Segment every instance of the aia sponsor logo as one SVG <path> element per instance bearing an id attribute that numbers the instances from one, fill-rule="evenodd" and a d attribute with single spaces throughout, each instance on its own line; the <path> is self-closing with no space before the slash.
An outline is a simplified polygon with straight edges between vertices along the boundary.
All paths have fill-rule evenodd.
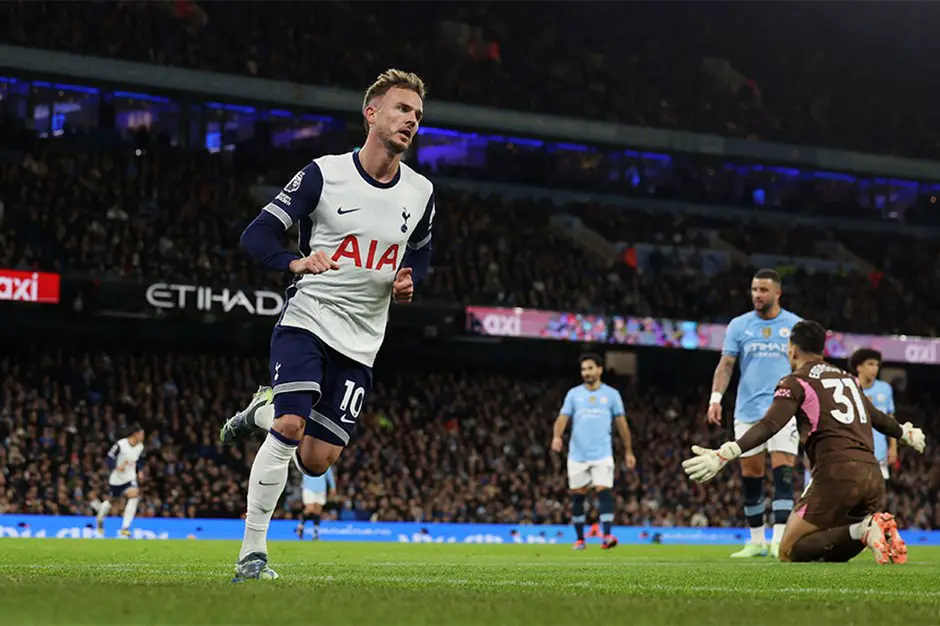
<path id="1" fill-rule="evenodd" d="M 399 244 L 393 244 L 381 250 L 377 240 L 370 240 L 365 246 L 361 246 L 358 238 L 351 235 L 345 238 L 330 258 L 335 262 L 339 262 L 342 258 L 349 259 L 356 267 L 379 271 L 386 268 L 394 271 L 398 268 L 399 256 Z"/>
<path id="2" fill-rule="evenodd" d="M 0 301 L 29 302 L 49 304 L 57 304 L 60 299 L 60 278 L 59 274 L 0 269 Z"/>

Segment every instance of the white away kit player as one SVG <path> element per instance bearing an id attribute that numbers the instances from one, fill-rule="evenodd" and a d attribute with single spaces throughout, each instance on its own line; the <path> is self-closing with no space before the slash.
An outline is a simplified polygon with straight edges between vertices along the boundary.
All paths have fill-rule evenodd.
<path id="1" fill-rule="evenodd" d="M 97 513 L 97 529 L 100 534 L 105 534 L 104 522 L 112 507 L 111 498 L 124 498 L 123 521 L 120 531 L 121 536 L 129 537 L 131 525 L 135 517 L 139 500 L 139 472 L 142 466 L 142 457 L 144 446 L 145 432 L 140 426 L 132 426 L 130 435 L 117 441 L 108 451 L 106 459 L 110 471 L 109 480 L 109 495 L 100 502 L 92 502 L 92 507 Z"/>
<path id="2" fill-rule="evenodd" d="M 297 275 L 288 290 L 284 309 L 272 333 L 270 348 L 271 387 L 259 390 L 247 409 L 227 420 L 219 435 L 223 443 L 231 444 L 257 429 L 268 431 L 251 467 L 244 541 L 238 557 L 235 580 L 278 578 L 268 564 L 266 537 L 272 513 L 285 486 L 291 461 L 307 476 L 321 476 L 331 467 L 349 442 L 372 382 L 372 365 L 384 339 L 390 302 L 410 302 L 415 284 L 427 273 L 430 263 L 431 227 L 435 209 L 432 183 L 400 161 L 416 134 L 423 114 L 424 84 L 417 75 L 397 70 L 387 70 L 365 91 L 363 114 L 368 133 L 361 151 L 320 157 L 298 172 L 242 234 L 242 248 L 270 268 Z M 281 245 L 283 231 L 299 223 L 300 259 Z"/>

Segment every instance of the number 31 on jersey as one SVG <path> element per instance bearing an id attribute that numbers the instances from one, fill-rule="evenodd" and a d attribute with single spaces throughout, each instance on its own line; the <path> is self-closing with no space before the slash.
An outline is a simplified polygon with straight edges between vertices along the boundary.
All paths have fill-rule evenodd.
<path id="1" fill-rule="evenodd" d="M 867 412 L 858 387 L 853 379 L 846 378 L 829 378 L 820 381 L 824 388 L 832 390 L 833 399 L 842 409 L 833 409 L 831 413 L 832 417 L 843 424 L 853 424 L 857 414 L 861 423 L 866 423 L 868 419 Z"/>

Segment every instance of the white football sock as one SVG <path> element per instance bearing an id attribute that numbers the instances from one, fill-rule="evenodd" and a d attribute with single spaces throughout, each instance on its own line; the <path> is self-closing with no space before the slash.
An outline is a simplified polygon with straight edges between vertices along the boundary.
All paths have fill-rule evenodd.
<path id="1" fill-rule="evenodd" d="M 97 516 L 97 520 L 101 521 L 105 519 L 110 511 L 111 507 L 111 502 L 106 500 L 99 505 Z"/>
<path id="2" fill-rule="evenodd" d="M 754 544 L 761 545 L 766 542 L 766 538 L 765 529 L 762 525 L 758 527 L 751 527 L 750 529 L 751 537 L 750 542 Z"/>
<path id="3" fill-rule="evenodd" d="M 862 521 L 849 526 L 849 533 L 851 538 L 857 540 L 862 540 L 862 539 L 869 528 L 871 524 L 871 517 L 868 517 Z"/>
<path id="4" fill-rule="evenodd" d="M 270 431 L 273 426 L 275 416 L 274 415 L 275 409 L 273 403 L 264 406 L 255 411 L 254 416 L 254 425 L 258 428 L 268 431 Z"/>
<path id="5" fill-rule="evenodd" d="M 239 561 L 251 552 L 267 553 L 266 536 L 272 515 L 280 496 L 286 485 L 291 458 L 297 446 L 284 443 L 273 435 L 269 434 L 255 456 L 250 472 L 247 501 L 247 510 L 243 543 L 239 556 Z"/>
<path id="6" fill-rule="evenodd" d="M 126 529 L 130 528 L 136 514 L 139 498 L 135 497 L 127 500 L 123 513 L 123 520 L 122 529 Z"/>
<path id="7" fill-rule="evenodd" d="M 786 524 L 774 524 L 773 527 L 771 543 L 780 543 L 782 540 L 786 526 Z"/>

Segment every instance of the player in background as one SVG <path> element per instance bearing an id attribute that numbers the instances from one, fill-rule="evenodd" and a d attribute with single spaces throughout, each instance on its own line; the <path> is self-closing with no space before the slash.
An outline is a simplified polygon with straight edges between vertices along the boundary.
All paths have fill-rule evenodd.
<path id="1" fill-rule="evenodd" d="M 708 423 L 720 425 L 722 418 L 721 401 L 733 374 L 735 362 L 740 359 L 740 374 L 734 411 L 734 435 L 740 437 L 762 417 L 770 405 L 776 383 L 790 371 L 787 355 L 787 344 L 791 328 L 802 318 L 780 307 L 781 282 L 777 271 L 762 268 L 754 276 L 751 283 L 751 296 L 754 309 L 733 319 L 728 326 L 719 363 L 715 371 L 707 415 Z M 799 449 L 799 441 L 795 420 L 766 443 L 750 451 L 741 458 L 744 511 L 751 537 L 742 550 L 730 555 L 734 558 L 766 556 L 767 552 L 764 524 L 766 453 L 770 453 L 774 487 L 772 506 L 774 520 L 770 551 L 774 557 L 778 556 L 785 525 L 793 506 L 793 470 Z"/>
<path id="2" fill-rule="evenodd" d="M 146 432 L 140 426 L 134 425 L 128 437 L 118 440 L 108 451 L 106 459 L 110 471 L 109 480 L 110 497 L 106 498 L 101 502 L 93 502 L 91 506 L 97 510 L 97 531 L 103 535 L 105 531 L 104 522 L 112 507 L 111 498 L 124 498 L 123 519 L 120 535 L 127 537 L 131 535 L 130 528 L 135 517 L 139 499 L 139 475 L 143 462 L 142 457 Z"/>
<path id="3" fill-rule="evenodd" d="M 614 518 L 614 500 L 612 491 L 615 467 L 611 431 L 614 423 L 625 445 L 625 462 L 628 469 L 633 469 L 637 463 L 632 448 L 632 440 L 621 395 L 617 390 L 601 382 L 602 371 L 602 359 L 593 353 L 580 356 L 580 368 L 583 384 L 569 390 L 554 425 L 551 449 L 560 453 L 564 445 L 562 437 L 570 420 L 572 425 L 567 464 L 568 476 L 573 505 L 572 520 L 578 537 L 573 549 L 581 550 L 586 548 L 584 535 L 585 515 L 585 501 L 590 486 L 597 491 L 599 517 L 603 531 L 603 549 L 611 549 L 619 543 L 611 531 Z"/>
<path id="4" fill-rule="evenodd" d="M 909 423 L 901 425 L 893 418 L 878 410 L 863 393 L 854 375 L 823 361 L 827 331 L 817 322 L 801 321 L 793 327 L 787 354 L 793 371 L 779 381 L 771 405 L 762 419 L 735 441 L 726 442 L 717 451 L 693 446 L 694 457 L 683 461 L 683 468 L 694 481 L 707 482 L 729 462 L 767 442 L 795 417 L 813 470 L 813 483 L 801 497 L 789 519 L 780 549 L 780 560 L 800 562 L 819 561 L 846 562 L 868 546 L 879 564 L 904 563 L 908 553 L 892 515 L 883 512 L 885 483 L 873 451 L 873 429 L 896 438 L 923 454 L 926 442 L 923 432 Z"/>
<path id="5" fill-rule="evenodd" d="M 335 496 L 336 484 L 332 468 L 329 468 L 324 475 L 318 477 L 303 475 L 302 484 L 302 500 L 303 508 L 298 526 L 296 530 L 299 539 L 303 539 L 304 531 L 307 518 L 313 520 L 313 539 L 318 541 L 322 510 L 328 499 Z"/>
<path id="6" fill-rule="evenodd" d="M 230 418 L 219 432 L 222 444 L 232 444 L 259 428 L 267 434 L 253 462 L 249 479 L 244 541 L 238 556 L 235 580 L 278 578 L 269 566 L 266 537 L 273 511 L 285 487 L 291 460 L 305 475 L 322 476 L 338 458 L 351 437 L 372 382 L 372 365 L 385 337 L 390 302 L 411 302 L 416 284 L 429 271 L 432 225 L 435 209 L 432 183 L 400 161 L 417 133 L 423 113 L 424 84 L 416 74 L 391 69 L 381 74 L 365 93 L 361 109 L 368 134 L 361 150 L 318 158 L 298 172 L 241 235 L 242 248 L 268 268 L 295 275 L 281 315 L 272 332 L 270 347 L 271 388 L 260 388 L 247 409 Z M 283 248 L 283 232 L 298 222 L 300 257 Z"/>
<path id="7" fill-rule="evenodd" d="M 889 383 L 878 378 L 882 356 L 880 352 L 871 348 L 863 348 L 854 352 L 849 359 L 849 370 L 856 375 L 864 393 L 878 410 L 894 418 L 895 410 L 893 389 Z M 888 438 L 880 432 L 874 432 L 874 449 L 875 457 L 879 461 L 884 479 L 888 480 L 890 476 L 889 467 L 896 462 L 898 453 L 897 440 L 893 438 Z"/>

